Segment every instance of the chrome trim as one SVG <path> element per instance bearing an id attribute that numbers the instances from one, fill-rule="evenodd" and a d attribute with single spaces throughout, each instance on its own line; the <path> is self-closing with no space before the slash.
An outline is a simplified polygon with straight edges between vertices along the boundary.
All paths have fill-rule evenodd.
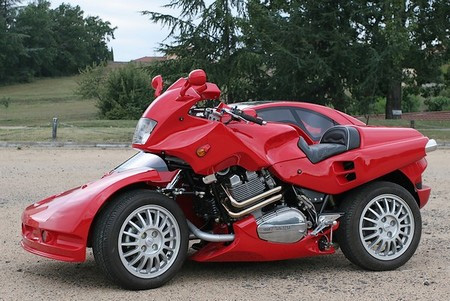
<path id="1" fill-rule="evenodd" d="M 272 197 L 242 211 L 236 213 L 229 210 L 223 202 L 222 204 L 225 209 L 231 218 L 238 218 L 246 215 L 252 212 L 270 204 L 274 202 L 278 201 L 282 199 L 282 196 L 283 195 L 279 194 Z"/>
<path id="2" fill-rule="evenodd" d="M 340 218 L 343 214 L 339 213 L 331 213 L 327 214 L 323 214 L 319 215 L 318 220 L 317 227 L 312 231 L 310 235 L 315 236 L 316 236 L 324 229 L 329 226 L 332 226 L 336 220 Z"/>
<path id="3" fill-rule="evenodd" d="M 437 148 L 437 141 L 436 143 L 435 139 L 429 139 L 429 140 L 426 145 L 425 148 L 426 153 L 428 153 L 436 150 Z"/>
<path id="4" fill-rule="evenodd" d="M 241 202 L 239 202 L 232 197 L 231 195 L 224 186 L 221 186 L 222 188 L 225 192 L 233 207 L 240 208 L 242 208 L 250 205 L 256 202 L 272 195 L 281 191 L 282 187 L 280 186 L 274 188 L 265 192 Z"/>
<path id="5" fill-rule="evenodd" d="M 222 242 L 233 241 L 235 238 L 234 234 L 215 234 L 204 232 L 199 229 L 193 224 L 188 220 L 186 220 L 188 228 L 195 237 L 202 240 L 212 242 Z"/>
<path id="6" fill-rule="evenodd" d="M 302 239 L 306 234 L 308 229 L 307 224 L 307 220 L 304 214 L 299 209 L 285 207 L 271 212 L 259 218 L 256 222 L 258 226 L 257 231 L 259 238 L 267 241 L 279 243 L 294 243 Z"/>
<path id="7" fill-rule="evenodd" d="M 178 182 L 181 176 L 181 170 L 178 170 L 178 171 L 175 175 L 174 177 L 166 187 L 166 189 L 173 189 Z"/>

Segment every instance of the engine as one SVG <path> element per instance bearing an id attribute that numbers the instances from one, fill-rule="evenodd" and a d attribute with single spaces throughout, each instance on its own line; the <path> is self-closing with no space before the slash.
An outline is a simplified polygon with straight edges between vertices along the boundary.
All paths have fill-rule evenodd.
<path id="1" fill-rule="evenodd" d="M 245 171 L 241 176 L 234 174 L 229 177 L 228 190 L 235 200 L 241 202 L 262 193 L 265 189 L 265 180 L 263 176 L 259 176 L 256 172 Z"/>
<path id="2" fill-rule="evenodd" d="M 264 215 L 257 220 L 257 232 L 259 237 L 264 240 L 280 243 L 293 243 L 298 241 L 306 235 L 308 227 L 307 219 L 301 211 L 295 208 L 283 207 Z"/>
<path id="3" fill-rule="evenodd" d="M 304 204 L 303 193 L 290 188 L 282 189 L 267 170 L 248 171 L 238 167 L 233 167 L 203 178 L 204 184 L 210 184 L 219 200 L 217 203 L 215 198 L 204 199 L 196 206 L 198 214 L 209 220 L 214 219 L 217 223 L 221 220 L 228 223 L 251 214 L 256 218 L 258 236 L 264 240 L 277 243 L 294 243 L 302 239 L 313 224 L 314 218 L 307 219 L 311 216 Z"/>

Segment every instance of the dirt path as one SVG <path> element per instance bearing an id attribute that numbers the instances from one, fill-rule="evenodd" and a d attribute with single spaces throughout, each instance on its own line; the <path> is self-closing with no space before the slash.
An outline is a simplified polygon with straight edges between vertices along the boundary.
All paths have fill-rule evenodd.
<path id="1" fill-rule="evenodd" d="M 187 262 L 177 277 L 165 286 L 156 290 L 136 292 L 124 291 L 108 282 L 96 267 L 90 251 L 87 262 L 79 265 L 54 261 L 32 255 L 22 250 L 20 246 L 20 215 L 26 205 L 53 194 L 95 179 L 134 153 L 132 150 L 108 150 L 90 149 L 78 150 L 56 149 L 0 149 L 0 300 L 167 300 L 388 300 L 450 300 L 450 150 L 438 150 L 428 156 L 429 166 L 425 176 L 424 183 L 433 187 L 432 197 L 422 213 L 424 223 L 422 240 L 416 253 L 406 265 L 395 271 L 387 272 L 365 272 L 349 263 L 340 252 L 335 255 L 325 257 L 267 263 L 228 263 L 206 264 Z"/>

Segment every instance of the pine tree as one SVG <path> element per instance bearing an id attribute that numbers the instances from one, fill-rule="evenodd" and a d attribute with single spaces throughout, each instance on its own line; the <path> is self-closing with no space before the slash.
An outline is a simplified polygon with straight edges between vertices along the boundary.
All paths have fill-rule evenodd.
<path id="1" fill-rule="evenodd" d="M 178 9 L 182 11 L 179 17 L 154 12 L 144 11 L 143 14 L 149 17 L 151 21 L 159 23 L 170 29 L 169 37 L 174 41 L 170 44 L 161 44 L 159 50 L 169 57 L 176 58 L 175 60 L 170 60 L 156 64 L 152 69 L 164 69 L 165 77 L 172 81 L 193 69 L 202 68 L 207 72 L 209 80 L 217 83 L 220 87 L 225 101 L 232 102 L 239 100 L 243 100 L 254 97 L 257 91 L 252 83 L 253 78 L 258 77 L 258 73 L 263 74 L 251 63 L 258 59 L 251 53 L 245 50 L 242 44 L 242 36 L 240 32 L 240 23 L 245 22 L 245 0 L 218 0 L 214 1 L 192 0 L 171 0 L 165 7 Z"/>

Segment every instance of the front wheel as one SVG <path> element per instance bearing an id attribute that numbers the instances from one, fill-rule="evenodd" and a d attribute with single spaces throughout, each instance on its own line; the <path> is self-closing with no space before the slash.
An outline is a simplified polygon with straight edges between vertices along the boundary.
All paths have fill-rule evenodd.
<path id="1" fill-rule="evenodd" d="M 145 190 L 134 190 L 120 195 L 113 199 L 101 213 L 96 223 L 93 236 L 93 251 L 96 262 L 109 278 L 123 287 L 129 289 L 147 289 L 159 287 L 171 279 L 181 267 L 187 255 L 188 243 L 188 232 L 186 220 L 179 206 L 171 199 L 156 192 Z"/>
<path id="2" fill-rule="evenodd" d="M 347 195 L 340 205 L 340 210 L 346 214 L 341 219 L 340 226 L 336 234 L 339 243 L 344 254 L 351 262 L 365 269 L 378 271 L 395 269 L 406 263 L 414 253 L 420 241 L 422 224 L 420 210 L 413 196 L 405 188 L 390 182 L 374 182 L 358 189 Z"/>

